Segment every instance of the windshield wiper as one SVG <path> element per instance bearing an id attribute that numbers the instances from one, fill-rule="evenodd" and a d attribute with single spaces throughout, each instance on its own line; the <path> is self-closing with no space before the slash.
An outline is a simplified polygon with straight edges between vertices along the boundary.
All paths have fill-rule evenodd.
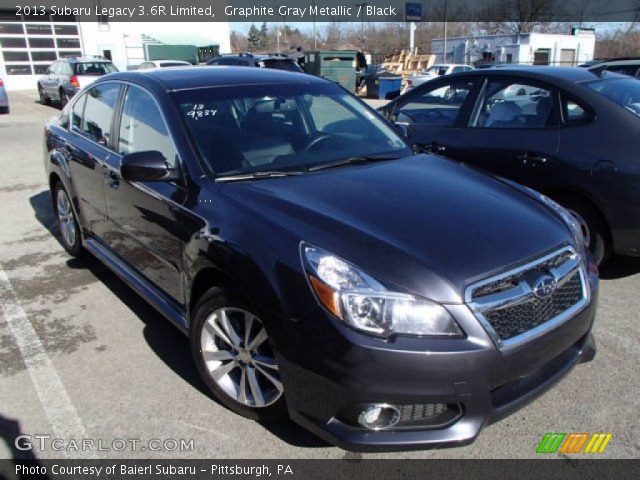
<path id="1" fill-rule="evenodd" d="M 233 175 L 218 177 L 214 180 L 217 182 L 222 183 L 255 179 L 262 179 L 283 177 L 301 175 L 305 172 L 297 171 L 259 171 L 261 172 L 256 172 L 244 174 Z"/>
<path id="2" fill-rule="evenodd" d="M 383 154 L 379 155 L 355 156 L 315 166 L 308 169 L 309 172 L 311 172 L 333 168 L 342 166 L 388 160 L 394 160 L 403 157 L 393 154 Z"/>

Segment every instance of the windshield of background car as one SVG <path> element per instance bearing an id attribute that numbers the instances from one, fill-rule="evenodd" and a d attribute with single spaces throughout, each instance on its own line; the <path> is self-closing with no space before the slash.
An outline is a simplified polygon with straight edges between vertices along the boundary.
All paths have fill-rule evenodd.
<path id="1" fill-rule="evenodd" d="M 426 73 L 429 74 L 440 76 L 445 75 L 449 67 L 445 66 L 433 66 L 428 69 L 427 69 Z"/>
<path id="2" fill-rule="evenodd" d="M 110 63 L 106 62 L 84 62 L 75 64 L 75 75 L 104 75 L 110 73 L 116 72 L 118 71 L 114 65 Z"/>
<path id="3" fill-rule="evenodd" d="M 303 72 L 302 68 L 294 61 L 290 60 L 266 60 L 259 62 L 266 68 L 281 70 L 293 72 L 299 72 L 297 73 Z"/>
<path id="4" fill-rule="evenodd" d="M 208 169 L 216 175 L 230 175 L 268 171 L 304 171 L 311 167 L 348 158 L 383 154 L 401 157 L 410 155 L 411 151 L 405 142 L 381 116 L 365 107 L 359 100 L 332 84 L 292 84 L 274 85 L 248 85 L 229 87 L 213 87 L 181 91 L 173 94 L 182 118 Z"/>
<path id="5" fill-rule="evenodd" d="M 587 82 L 583 84 L 625 108 L 636 115 L 640 117 L 640 81 L 633 78 L 618 78 L 614 79 L 604 79 Z"/>

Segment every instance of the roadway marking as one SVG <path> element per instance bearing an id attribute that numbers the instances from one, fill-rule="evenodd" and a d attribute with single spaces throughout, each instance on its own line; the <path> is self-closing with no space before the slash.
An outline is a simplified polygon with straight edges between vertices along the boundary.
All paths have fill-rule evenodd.
<path id="1" fill-rule="evenodd" d="M 86 431 L 68 394 L 39 337 L 35 331 L 15 292 L 5 272 L 0 264 L 0 306 L 10 330 L 14 337 L 37 393 L 43 409 L 53 430 L 52 437 L 64 439 L 68 442 L 71 438 L 79 443 L 86 437 Z M 75 458 L 98 458 L 93 450 L 79 451 L 64 451 L 65 456 Z M 36 434 L 45 432 L 32 432 Z M 38 444 L 34 439 L 34 445 Z"/>

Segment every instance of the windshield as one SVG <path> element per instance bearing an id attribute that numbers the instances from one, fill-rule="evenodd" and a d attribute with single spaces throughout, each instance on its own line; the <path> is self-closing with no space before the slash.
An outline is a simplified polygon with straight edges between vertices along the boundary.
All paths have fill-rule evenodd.
<path id="1" fill-rule="evenodd" d="M 636 115 L 640 117 L 640 81 L 633 78 L 618 78 L 614 79 L 604 79 L 587 82 L 585 85 L 602 95 L 617 103 Z"/>
<path id="2" fill-rule="evenodd" d="M 233 175 L 267 171 L 306 171 L 312 167 L 342 159 L 383 154 L 393 154 L 399 157 L 410 155 L 411 151 L 405 142 L 385 120 L 374 112 L 364 107 L 360 101 L 333 84 L 291 84 L 277 85 L 248 85 L 219 88 L 214 87 L 175 92 L 173 96 L 181 112 L 181 116 L 208 169 L 216 175 Z"/>
<path id="3" fill-rule="evenodd" d="M 80 75 L 104 75 L 108 73 L 118 72 L 116 68 L 113 64 L 106 62 L 85 62 L 75 64 L 75 74 Z"/>

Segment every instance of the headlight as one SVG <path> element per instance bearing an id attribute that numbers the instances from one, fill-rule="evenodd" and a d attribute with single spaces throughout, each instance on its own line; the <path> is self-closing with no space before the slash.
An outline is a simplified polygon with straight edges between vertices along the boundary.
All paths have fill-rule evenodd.
<path id="1" fill-rule="evenodd" d="M 359 330 L 382 336 L 387 336 L 393 333 L 415 335 L 446 336 L 460 336 L 464 333 L 444 307 L 434 302 L 403 293 L 389 291 L 381 283 L 344 260 L 323 250 L 303 243 L 301 247 L 302 258 L 313 290 L 321 304 L 325 306 L 333 315 Z"/>
<path id="2" fill-rule="evenodd" d="M 571 232 L 577 247 L 581 249 L 581 252 L 586 247 L 584 235 L 580 226 L 575 217 L 562 206 L 550 198 L 528 187 L 516 183 L 503 178 L 501 180 L 529 195 L 547 206 L 560 216 Z"/>

